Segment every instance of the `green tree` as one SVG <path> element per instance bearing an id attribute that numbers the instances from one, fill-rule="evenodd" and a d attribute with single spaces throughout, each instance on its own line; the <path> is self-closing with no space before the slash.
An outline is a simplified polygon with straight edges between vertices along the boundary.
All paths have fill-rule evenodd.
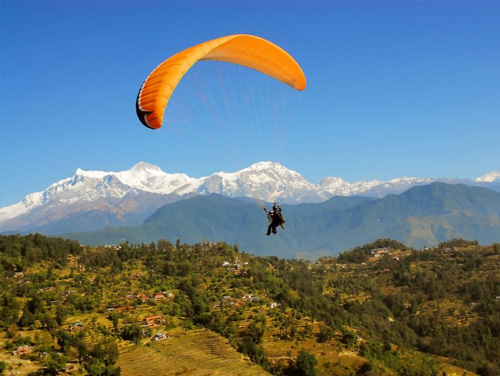
<path id="1" fill-rule="evenodd" d="M 25 307 L 22 314 L 21 318 L 18 323 L 19 326 L 23 328 L 29 328 L 34 326 L 36 321 L 36 316 L 30 311 Z"/>
<path id="2" fill-rule="evenodd" d="M 257 317 L 248 326 L 246 332 L 246 336 L 251 338 L 255 344 L 257 344 L 261 343 L 263 337 L 265 332 L 266 326 L 266 318 L 264 315 L 260 315 Z"/>
<path id="3" fill-rule="evenodd" d="M 59 354 L 55 352 L 50 352 L 47 357 L 44 363 L 47 373 L 51 375 L 56 375 L 65 369 L 65 368 L 67 361 L 66 357 L 63 355 Z"/>
<path id="4" fill-rule="evenodd" d="M 63 352 L 66 353 L 69 351 L 71 346 L 73 345 L 74 339 L 69 333 L 64 330 L 59 330 L 54 333 L 54 334 L 57 340 L 57 342 Z"/>
<path id="5" fill-rule="evenodd" d="M 75 345 L 78 355 L 79 363 L 82 364 L 83 360 L 85 360 L 87 357 L 89 353 L 88 348 L 86 344 L 82 338 L 80 338 L 76 341 Z"/>
<path id="6" fill-rule="evenodd" d="M 58 304 L 56 307 L 56 312 L 55 319 L 59 326 L 63 325 L 64 322 L 68 315 L 68 309 L 64 306 L 62 304 Z"/>
<path id="7" fill-rule="evenodd" d="M 47 313 L 43 314 L 41 314 L 39 315 L 39 319 L 42 325 L 42 327 L 50 331 L 57 328 L 58 326 L 57 321 L 53 318 Z"/>
<path id="8" fill-rule="evenodd" d="M 317 358 L 313 354 L 309 353 L 306 349 L 302 348 L 299 352 L 296 362 L 296 367 L 299 375 L 308 376 L 316 376 L 317 374 L 316 368 L 317 362 Z"/>
<path id="9" fill-rule="evenodd" d="M 43 303 L 43 301 L 39 295 L 35 295 L 26 303 L 26 307 L 32 314 L 42 313 L 44 312 Z"/>
<path id="10" fill-rule="evenodd" d="M 0 327 L 7 328 L 11 324 L 17 322 L 20 308 L 20 304 L 18 300 L 8 293 L 5 293 L 0 296 Z"/>
<path id="11" fill-rule="evenodd" d="M 242 353 L 246 355 L 254 362 L 260 365 L 265 367 L 268 363 L 267 359 L 265 355 L 265 352 L 262 346 L 256 345 L 252 338 L 246 336 L 238 345 L 238 350 Z"/>
<path id="12" fill-rule="evenodd" d="M 356 339 L 357 337 L 355 332 L 349 330 L 345 330 L 344 332 L 343 330 L 343 336 L 341 341 L 345 344 L 348 346 L 346 347 L 352 348 L 355 346 L 356 342 Z"/>
<path id="13" fill-rule="evenodd" d="M 356 373 L 359 375 L 369 375 L 373 368 L 373 367 L 370 361 L 363 363 Z M 446 376 L 446 373 L 444 373 L 443 376 Z"/>
<path id="14" fill-rule="evenodd" d="M 122 338 L 126 340 L 133 341 L 137 344 L 140 340 L 142 337 L 142 329 L 139 325 L 134 323 L 123 327 L 121 333 Z"/>
<path id="15" fill-rule="evenodd" d="M 89 375 L 92 376 L 101 376 L 106 375 L 106 366 L 104 362 L 101 359 L 97 358 L 93 358 L 87 366 L 86 369 Z"/>
<path id="16" fill-rule="evenodd" d="M 118 348 L 114 340 L 110 338 L 106 338 L 97 343 L 92 349 L 90 353 L 91 359 L 89 363 L 85 367 L 90 376 L 116 376 L 120 375 L 120 367 L 114 367 L 119 355 Z"/>
<path id="17" fill-rule="evenodd" d="M 117 313 L 115 312 L 110 312 L 110 313 L 108 317 L 112 322 L 113 324 L 113 328 L 115 333 L 118 333 L 119 329 L 119 317 Z"/>
<path id="18" fill-rule="evenodd" d="M 326 342 L 332 340 L 333 336 L 334 336 L 334 332 L 332 328 L 326 325 L 322 324 L 321 324 L 319 329 L 318 340 L 320 342 Z"/>

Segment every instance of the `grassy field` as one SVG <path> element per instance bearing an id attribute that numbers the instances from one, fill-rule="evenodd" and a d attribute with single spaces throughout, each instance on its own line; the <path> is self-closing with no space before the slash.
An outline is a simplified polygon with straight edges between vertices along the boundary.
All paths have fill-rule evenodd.
<path id="1" fill-rule="evenodd" d="M 243 376 L 258 375 L 270 375 L 260 367 L 247 360 L 233 348 L 229 345 L 228 340 L 207 329 L 203 329 L 186 332 L 180 329 L 169 332 L 171 337 L 160 341 L 150 342 L 144 346 L 133 347 L 129 350 L 121 353 L 118 364 L 121 368 L 123 376 L 137 376 L 147 374 L 158 376 L 183 375 L 199 376 L 208 375 L 239 375 Z"/>

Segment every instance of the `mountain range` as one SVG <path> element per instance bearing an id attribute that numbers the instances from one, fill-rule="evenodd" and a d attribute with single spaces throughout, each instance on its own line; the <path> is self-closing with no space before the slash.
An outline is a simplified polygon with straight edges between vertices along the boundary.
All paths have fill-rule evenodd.
<path id="1" fill-rule="evenodd" d="M 335 196 L 325 202 L 295 205 L 282 204 L 283 212 L 286 219 L 285 230 L 278 229 L 278 235 L 266 236 L 267 220 L 260 202 L 247 199 L 231 198 L 216 194 L 195 197 L 165 205 L 159 209 L 142 224 L 137 226 L 107 228 L 99 231 L 64 235 L 89 245 L 116 244 L 127 241 L 135 244 L 146 243 L 163 239 L 173 242 L 179 240 L 190 244 L 205 241 L 224 241 L 230 244 L 238 244 L 240 249 L 256 254 L 295 258 L 316 258 L 322 255 L 332 255 L 360 244 L 371 242 L 379 238 L 391 238 L 417 248 L 433 245 L 454 238 L 474 239 L 485 245 L 500 241 L 500 193 L 483 187 L 472 187 L 462 184 L 432 183 L 427 185 L 414 187 L 398 195 L 389 194 L 382 198 L 358 196 L 349 197 Z"/>
<path id="2" fill-rule="evenodd" d="M 481 186 L 500 191 L 500 172 L 496 170 L 475 180 L 465 179 L 430 178 L 399 178 L 384 182 L 376 180 L 350 183 L 338 177 L 326 177 L 316 184 L 310 183 L 298 173 L 273 162 L 260 162 L 234 173 L 218 172 L 206 177 L 194 178 L 182 173 L 166 173 L 156 166 L 144 162 L 140 162 L 128 170 L 119 172 L 87 171 L 78 169 L 72 177 L 54 183 L 44 191 L 30 194 L 21 202 L 0 209 L 0 232 L 38 232 L 54 235 L 79 231 L 94 231 L 113 226 L 132 226 L 141 224 L 163 206 L 197 196 L 217 194 L 231 198 L 244 197 L 263 202 L 277 202 L 291 204 L 305 204 L 322 203 L 338 196 L 344 197 L 361 196 L 381 199 L 389 194 L 399 194 L 414 186 L 426 185 L 434 182 L 459 183 L 471 186 Z"/>

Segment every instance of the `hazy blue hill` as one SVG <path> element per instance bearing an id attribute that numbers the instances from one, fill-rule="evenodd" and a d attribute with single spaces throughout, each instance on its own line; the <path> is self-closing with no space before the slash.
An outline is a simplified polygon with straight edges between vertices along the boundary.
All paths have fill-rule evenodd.
<path id="1" fill-rule="evenodd" d="M 266 215 L 259 203 L 244 199 L 233 199 L 220 195 L 214 194 L 207 196 L 198 196 L 161 207 L 140 226 L 114 227 L 98 231 L 73 233 L 66 235 L 90 245 L 106 244 L 115 244 L 127 240 L 132 243 L 151 242 L 162 238 L 174 242 L 179 238 L 183 242 L 192 243 L 208 240 L 214 241 L 221 240 L 231 244 L 239 244 L 241 249 L 258 254 L 280 254 L 286 257 L 295 257 L 296 253 L 306 250 L 316 253 L 318 249 L 324 249 L 326 254 L 331 252 L 331 244 L 327 247 L 321 246 L 323 241 L 318 238 L 318 233 L 325 234 L 329 233 L 345 210 L 367 201 L 372 201 L 377 199 L 364 197 L 334 197 L 323 203 L 316 204 L 282 205 L 287 221 L 285 231 L 279 231 L 279 235 L 265 236 L 268 224 Z M 273 205 L 270 203 L 265 203 L 268 209 Z"/>
<path id="2" fill-rule="evenodd" d="M 478 187 L 472 187 L 461 184 L 452 185 L 443 183 L 433 183 L 427 186 L 415 187 L 401 194 L 399 197 L 404 200 L 411 202 L 417 207 L 427 210 L 431 210 L 431 213 L 438 214 L 446 213 L 457 210 L 478 212 L 482 214 L 497 213 L 500 203 L 500 196 L 498 193 L 486 188 Z"/>
<path id="3" fill-rule="evenodd" d="M 82 215 L 82 212 L 72 213 L 69 214 L 57 221 L 48 223 L 47 225 L 43 225 L 35 230 L 42 233 L 51 235 L 70 231 L 75 228 L 79 228 L 82 231 L 92 231 L 98 228 L 108 227 L 113 225 L 117 226 L 126 224 L 129 216 L 125 213 L 121 213 L 113 207 L 108 206 L 104 206 L 97 209 L 86 210 Z"/>
<path id="4" fill-rule="evenodd" d="M 306 251 L 316 251 L 323 248 L 327 251 L 332 247 L 321 247 L 323 241 L 318 237 L 318 233 L 323 235 L 329 233 L 341 217 L 344 211 L 361 203 L 376 199 L 363 197 L 334 197 L 326 202 L 319 204 L 281 205 L 287 221 L 285 231 L 279 230 L 279 235 L 264 236 L 268 225 L 266 215 L 260 205 L 243 200 L 232 199 L 219 195 L 197 197 L 160 208 L 157 212 L 146 221 L 142 227 L 145 233 L 162 233 L 166 239 L 175 239 L 179 238 L 188 243 L 205 239 L 210 240 L 223 240 L 231 244 L 238 243 L 242 249 L 259 254 L 282 254 L 289 257 L 295 257 L 295 252 Z M 267 203 L 269 210 L 272 204 Z"/>
<path id="5" fill-rule="evenodd" d="M 444 183 L 433 183 L 428 185 L 415 187 L 399 195 L 389 195 L 379 200 L 362 204 L 346 212 L 343 220 L 339 225 L 351 233 L 364 233 L 370 237 L 389 237 L 415 247 L 433 244 L 456 237 L 460 237 L 479 240 L 484 243 L 500 241 L 500 194 L 485 188 L 477 187 L 470 187 L 462 184 L 452 185 Z"/>
<path id="6" fill-rule="evenodd" d="M 452 185 L 444 183 L 433 183 L 428 185 L 415 187 L 399 195 L 389 195 L 379 200 L 367 202 L 346 211 L 346 220 L 350 221 L 347 225 L 351 227 L 363 226 L 371 228 L 385 228 L 411 216 L 424 217 L 435 215 L 444 215 L 456 212 L 471 212 L 484 215 L 492 214 L 498 216 L 500 205 L 500 194 L 485 188 L 477 187 L 469 187 L 465 185 Z"/>
<path id="7" fill-rule="evenodd" d="M 433 183 L 428 185 L 415 187 L 399 195 L 389 195 L 380 199 L 361 197 L 335 197 L 325 202 L 316 204 L 282 205 L 287 222 L 285 231 L 279 230 L 278 235 L 265 236 L 267 225 L 266 215 L 257 202 L 229 198 L 219 195 L 199 196 L 163 206 L 139 226 L 106 229 L 101 231 L 67 235 L 84 243 L 93 244 L 117 243 L 126 240 L 135 243 L 156 241 L 160 238 L 174 242 L 178 239 L 189 244 L 206 240 L 215 241 L 222 240 L 230 244 L 239 244 L 240 249 L 257 254 L 274 254 L 283 257 L 315 257 L 319 254 L 332 254 L 381 237 L 389 237 L 415 247 L 430 245 L 456 237 L 472 239 L 485 243 L 500 241 L 500 193 L 485 188 L 441 183 Z"/>
<path id="8" fill-rule="evenodd" d="M 37 232 L 47 235 L 57 235 L 77 231 L 82 232 L 95 231 L 109 227 L 122 226 L 133 226 L 140 225 L 156 211 L 158 207 L 186 198 L 175 194 L 163 195 L 146 192 L 139 193 L 129 193 L 120 198 L 113 197 L 101 198 L 97 200 L 88 202 L 76 202 L 70 205 L 57 202 L 48 203 L 9 221 L 9 226 L 17 230 L 9 232 L 28 234 Z"/>

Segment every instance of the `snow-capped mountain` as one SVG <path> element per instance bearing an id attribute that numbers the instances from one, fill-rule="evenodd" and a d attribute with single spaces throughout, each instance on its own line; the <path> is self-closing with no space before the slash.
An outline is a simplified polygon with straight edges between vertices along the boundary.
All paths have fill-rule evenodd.
<path id="1" fill-rule="evenodd" d="M 270 202 L 273 201 L 278 201 L 290 203 L 307 202 L 315 202 L 324 201 L 327 197 L 322 195 L 318 195 L 316 191 L 315 186 L 306 180 L 298 173 L 284 167 L 278 163 L 268 162 L 259 162 L 245 169 L 232 173 L 219 172 L 203 179 L 202 184 L 197 188 L 196 193 L 203 194 L 218 193 L 230 197 L 247 197 Z"/>
<path id="2" fill-rule="evenodd" d="M 477 182 L 482 182 L 491 183 L 496 182 L 500 183 L 500 171 L 496 170 L 493 170 L 493 171 L 474 180 Z"/>
<path id="3" fill-rule="evenodd" d="M 378 180 L 368 181 L 360 181 L 352 183 L 347 182 L 341 178 L 335 177 L 329 177 L 321 180 L 318 185 L 321 191 L 330 196 L 340 195 L 341 196 L 348 196 L 361 194 L 379 185 L 383 184 L 383 182 Z"/>
<path id="4" fill-rule="evenodd" d="M 310 183 L 298 173 L 274 162 L 261 162 L 233 173 L 217 172 L 207 177 L 193 178 L 181 173 L 166 173 L 156 166 L 145 162 L 140 162 L 128 170 L 117 172 L 91 171 L 77 170 L 73 176 L 55 183 L 48 187 L 45 191 L 29 194 L 21 202 L 0 209 L 0 231 L 30 231 L 51 228 L 59 228 L 71 229 L 71 223 L 78 223 L 85 216 L 88 228 L 95 229 L 110 226 L 125 225 L 138 223 L 164 204 L 196 195 L 203 195 L 215 193 L 231 197 L 246 197 L 269 202 L 278 201 L 282 203 L 315 203 L 324 201 L 334 196 L 346 196 L 359 195 L 382 197 L 390 193 L 398 194 L 416 185 L 422 185 L 437 181 L 452 183 L 461 183 L 496 187 L 500 187 L 500 172 L 496 170 L 475 180 L 403 178 L 399 178 L 384 182 L 378 180 L 349 183 L 338 177 L 326 177 L 317 184 Z"/>

